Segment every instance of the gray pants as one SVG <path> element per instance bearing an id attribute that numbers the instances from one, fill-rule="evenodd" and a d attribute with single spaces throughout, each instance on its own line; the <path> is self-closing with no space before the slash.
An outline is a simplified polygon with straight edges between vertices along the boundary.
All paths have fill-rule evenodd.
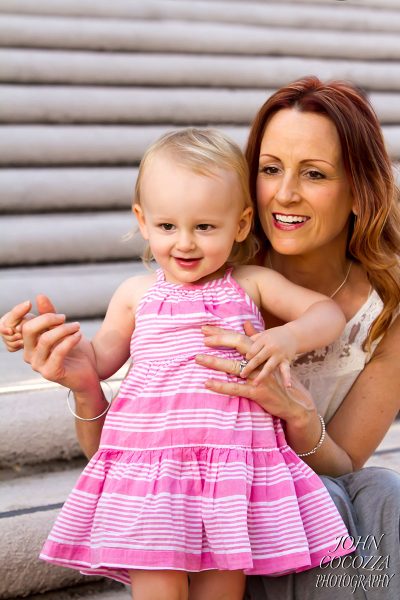
<path id="1" fill-rule="evenodd" d="M 246 600 L 400 600 L 400 474 L 385 468 L 370 467 L 338 478 L 321 477 L 342 516 L 351 536 L 360 541 L 357 552 L 349 556 L 344 564 L 338 558 L 330 565 L 280 577 L 266 577 L 256 576 L 248 577 L 247 583 Z M 345 547 L 349 547 L 344 540 Z"/>

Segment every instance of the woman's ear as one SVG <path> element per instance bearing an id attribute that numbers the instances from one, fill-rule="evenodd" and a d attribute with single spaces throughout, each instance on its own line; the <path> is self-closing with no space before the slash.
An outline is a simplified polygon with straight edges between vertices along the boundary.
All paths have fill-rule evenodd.
<path id="1" fill-rule="evenodd" d="M 149 238 L 147 227 L 145 222 L 145 218 L 144 213 L 142 208 L 139 204 L 135 203 L 132 208 L 132 212 L 133 212 L 137 220 L 142 237 L 146 240 L 150 239 Z"/>
<path id="2" fill-rule="evenodd" d="M 241 242 L 245 240 L 249 234 L 251 229 L 253 218 L 253 207 L 247 207 L 242 213 L 239 218 L 237 234 L 236 233 L 235 240 L 237 242 Z"/>

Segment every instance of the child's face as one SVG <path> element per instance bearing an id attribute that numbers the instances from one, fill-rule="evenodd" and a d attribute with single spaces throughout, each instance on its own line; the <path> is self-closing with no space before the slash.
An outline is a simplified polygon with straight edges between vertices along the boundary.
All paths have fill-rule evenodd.
<path id="1" fill-rule="evenodd" d="M 243 241 L 248 235 L 251 225 L 252 211 L 249 207 L 245 209 L 238 177 L 234 172 L 220 169 L 215 169 L 215 175 L 200 175 L 181 165 L 167 154 L 161 152 L 153 157 L 145 168 L 141 185 L 141 205 L 134 204 L 134 209 L 143 237 L 148 240 L 155 260 L 164 271 L 167 281 L 181 284 L 200 283 L 218 277 L 230 254 L 235 241 Z"/>

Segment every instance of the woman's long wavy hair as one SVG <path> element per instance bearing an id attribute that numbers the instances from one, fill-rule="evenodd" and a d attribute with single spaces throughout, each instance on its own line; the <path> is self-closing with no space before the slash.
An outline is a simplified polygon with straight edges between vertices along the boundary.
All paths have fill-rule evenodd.
<path id="1" fill-rule="evenodd" d="M 250 192 L 255 202 L 260 148 L 265 128 L 272 116 L 282 109 L 291 108 L 300 111 L 325 115 L 335 124 L 340 140 L 344 167 L 352 189 L 355 213 L 350 220 L 347 250 L 348 256 L 362 264 L 372 285 L 383 301 L 383 309 L 372 325 L 363 346 L 367 349 L 386 331 L 400 302 L 400 270 L 399 265 L 400 235 L 399 191 L 396 186 L 391 161 L 387 152 L 378 118 L 364 93 L 353 85 L 344 81 L 321 82 L 317 77 L 310 76 L 298 80 L 280 89 L 270 97 L 260 109 L 252 125 L 247 145 L 246 154 L 250 172 Z M 262 233 L 260 222 L 256 221 L 256 233 Z"/>

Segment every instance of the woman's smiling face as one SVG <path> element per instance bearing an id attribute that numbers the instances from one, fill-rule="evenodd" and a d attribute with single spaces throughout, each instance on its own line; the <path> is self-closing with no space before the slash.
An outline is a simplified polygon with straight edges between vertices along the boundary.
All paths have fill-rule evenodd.
<path id="1" fill-rule="evenodd" d="M 257 182 L 257 200 L 259 216 L 263 228 L 275 251 L 288 255 L 303 255 L 315 251 L 323 252 L 346 248 L 348 225 L 353 203 L 350 185 L 343 166 L 340 142 L 336 128 L 332 121 L 324 115 L 308 112 L 301 112 L 295 109 L 282 109 L 272 117 L 266 127 L 261 144 Z"/>

